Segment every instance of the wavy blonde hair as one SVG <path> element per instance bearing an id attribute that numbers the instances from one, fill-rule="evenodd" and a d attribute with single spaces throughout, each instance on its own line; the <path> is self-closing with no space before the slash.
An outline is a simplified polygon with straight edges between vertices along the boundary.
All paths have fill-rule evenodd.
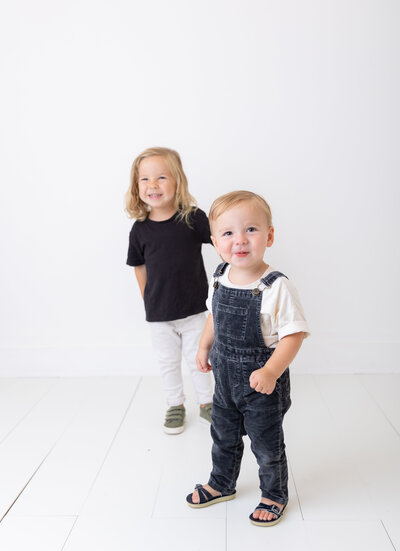
<path id="1" fill-rule="evenodd" d="M 164 157 L 176 182 L 175 207 L 178 212 L 178 217 L 190 225 L 189 217 L 192 212 L 197 209 L 197 203 L 194 197 L 189 193 L 188 186 L 188 182 L 184 172 L 180 156 L 176 151 L 168 148 L 157 147 L 147 149 L 136 157 L 132 165 L 130 176 L 130 184 L 125 196 L 126 211 L 129 217 L 137 219 L 139 221 L 143 221 L 148 217 L 150 210 L 147 204 L 140 199 L 138 182 L 139 168 L 141 161 L 147 157 L 156 156 L 160 156 Z"/>
<path id="2" fill-rule="evenodd" d="M 249 191 L 242 190 L 238 190 L 223 195 L 216 199 L 212 204 L 209 213 L 209 221 L 211 226 L 223 212 L 231 208 L 241 202 L 248 201 L 254 201 L 264 211 L 266 218 L 268 227 L 272 227 L 272 213 L 269 204 L 259 195 Z"/>

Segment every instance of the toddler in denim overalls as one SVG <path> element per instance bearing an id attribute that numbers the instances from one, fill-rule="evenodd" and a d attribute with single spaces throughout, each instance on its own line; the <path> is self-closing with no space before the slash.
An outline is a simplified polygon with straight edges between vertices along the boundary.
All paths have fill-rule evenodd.
<path id="1" fill-rule="evenodd" d="M 213 244 L 223 260 L 214 274 L 207 307 L 212 306 L 200 343 L 196 360 L 199 371 L 213 370 L 215 380 L 211 432 L 213 440 L 212 455 L 213 466 L 208 485 L 196 485 L 195 491 L 187 496 L 189 506 L 198 508 L 233 499 L 244 447 L 242 437 L 247 433 L 259 466 L 261 501 L 249 518 L 252 523 L 261 526 L 270 526 L 279 522 L 288 500 L 288 473 L 282 425 L 284 415 L 291 405 L 290 396 L 289 365 L 296 355 L 309 330 L 295 288 L 282 273 L 272 270 L 264 261 L 265 250 L 273 244 L 274 236 L 270 208 L 263 198 L 251 192 L 237 191 L 226 194 L 214 201 L 209 214 Z"/>

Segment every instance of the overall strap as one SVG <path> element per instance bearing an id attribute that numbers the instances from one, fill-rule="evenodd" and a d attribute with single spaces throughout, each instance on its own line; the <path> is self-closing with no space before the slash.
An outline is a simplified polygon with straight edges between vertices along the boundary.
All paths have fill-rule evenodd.
<path id="1" fill-rule="evenodd" d="M 216 269 L 213 275 L 214 278 L 220 277 L 224 272 L 229 263 L 225 262 L 222 262 L 224 263 L 219 264 Z"/>
<path id="2" fill-rule="evenodd" d="M 282 273 L 278 271 L 274 271 L 270 273 L 266 276 L 267 277 L 261 279 L 261 282 L 268 288 L 270 288 L 276 279 L 281 278 L 279 277 L 284 277 L 288 279 L 287 276 Z"/>

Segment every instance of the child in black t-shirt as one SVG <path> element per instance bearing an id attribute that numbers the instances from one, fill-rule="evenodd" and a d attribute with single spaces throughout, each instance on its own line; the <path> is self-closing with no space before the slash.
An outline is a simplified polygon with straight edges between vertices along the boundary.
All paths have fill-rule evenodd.
<path id="1" fill-rule="evenodd" d="M 208 290 L 208 284 L 201 253 L 202 243 L 211 243 L 209 224 L 205 213 L 197 208 L 195 200 L 189 192 L 187 180 L 178 153 L 170 149 L 157 147 L 147 149 L 136 158 L 132 166 L 130 184 L 126 197 L 126 210 L 131 218 L 136 218 L 130 233 L 127 264 L 135 267 L 135 273 L 143 299 L 153 344 L 159 363 L 168 406 L 164 427 L 166 434 L 177 434 L 183 431 L 185 416 L 183 385 L 181 367 L 182 352 L 190 370 L 200 407 L 200 419 L 211 422 L 212 390 L 210 375 L 199 372 L 196 367 L 196 353 L 205 322 L 206 301 Z"/>

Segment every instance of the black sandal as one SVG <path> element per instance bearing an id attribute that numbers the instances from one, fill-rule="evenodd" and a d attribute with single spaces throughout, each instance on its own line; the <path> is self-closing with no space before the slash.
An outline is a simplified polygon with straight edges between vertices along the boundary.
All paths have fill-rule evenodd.
<path id="1" fill-rule="evenodd" d="M 199 503 L 193 503 L 192 499 L 193 493 L 189 494 L 186 498 L 186 500 L 189 506 L 195 508 L 203 508 L 211 505 L 217 503 L 234 499 L 236 496 L 236 491 L 230 494 L 222 494 L 218 496 L 212 496 L 210 492 L 204 488 L 200 483 L 195 486 L 195 492 L 197 489 L 199 496 Z"/>
<path id="2" fill-rule="evenodd" d="M 276 524 L 280 521 L 284 511 L 286 507 L 286 505 L 281 508 L 280 510 L 278 506 L 271 504 L 269 505 L 261 502 L 249 517 L 252 524 L 259 526 L 272 526 Z M 272 514 L 276 516 L 276 518 L 271 520 L 262 520 L 253 518 L 253 513 L 258 510 L 266 510 Z"/>

